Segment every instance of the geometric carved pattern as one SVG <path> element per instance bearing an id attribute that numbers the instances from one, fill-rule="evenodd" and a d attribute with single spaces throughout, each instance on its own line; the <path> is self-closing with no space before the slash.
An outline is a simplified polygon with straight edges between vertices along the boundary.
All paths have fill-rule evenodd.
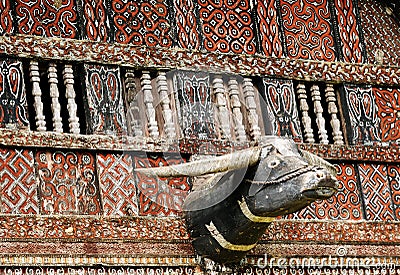
<path id="1" fill-rule="evenodd" d="M 400 166 L 398 165 L 388 165 L 388 175 L 389 185 L 391 192 L 393 203 L 394 208 L 394 212 L 396 220 L 400 220 Z"/>
<path id="2" fill-rule="evenodd" d="M 115 67 L 99 65 L 91 65 L 85 64 L 86 82 L 86 96 L 88 107 L 86 110 L 88 128 L 90 134 L 98 134 L 121 135 L 126 133 L 126 127 L 122 95 L 122 90 L 119 67 Z"/>
<path id="3" fill-rule="evenodd" d="M 102 198 L 103 210 L 105 216 L 120 216 L 137 214 L 136 189 L 133 172 L 132 160 L 130 155 L 118 154 L 97 154 L 97 163 L 99 179 L 99 184 Z"/>
<path id="4" fill-rule="evenodd" d="M 360 179 L 362 190 L 363 197 L 365 204 L 365 209 L 366 219 L 375 221 L 380 220 L 394 220 L 394 215 L 391 194 L 389 187 L 388 178 L 387 168 L 385 165 L 371 164 L 359 164 L 358 166 Z"/>
<path id="5" fill-rule="evenodd" d="M 136 173 L 137 179 L 137 186 L 139 194 L 139 215 L 153 215 L 174 216 L 180 213 L 184 199 L 186 198 L 188 191 L 192 188 L 188 177 L 165 178 L 149 177 L 140 173 Z M 178 164 L 187 161 L 179 154 L 170 154 L 166 155 L 152 154 L 138 154 L 133 155 L 134 163 L 134 167 L 157 167 Z"/>
<path id="6" fill-rule="evenodd" d="M 12 0 L 5 0 L 1 1 L 0 2 L 0 19 L 1 17 L 0 24 L 0 35 L 9 34 L 13 32 L 13 18 L 12 13 L 11 2 Z"/>
<path id="7" fill-rule="evenodd" d="M 359 0 L 361 20 L 362 21 L 363 31 L 367 54 L 368 62 L 372 64 L 379 63 L 397 65 L 400 63 L 400 40 L 397 38 L 400 37 L 400 31 L 398 27 L 398 22 L 387 13 L 380 1 L 370 0 Z"/>
<path id="8" fill-rule="evenodd" d="M 372 86 L 367 86 L 344 84 L 344 95 L 345 97 L 344 102 L 346 103 L 348 110 L 348 114 L 344 117 L 349 120 L 347 126 L 349 135 L 348 138 L 350 144 L 367 144 L 376 141 L 380 141 L 380 134 L 381 130 L 379 126 L 379 118 L 377 115 L 377 106 L 375 103 L 375 97 L 372 91 Z"/>
<path id="9" fill-rule="evenodd" d="M 214 107 L 211 100 L 211 95 L 210 78 L 209 73 L 176 71 L 173 75 L 173 81 L 176 100 L 179 122 L 181 129 L 182 136 L 186 138 L 212 139 L 217 137 L 216 128 L 214 121 Z"/>
<path id="10" fill-rule="evenodd" d="M 201 40 L 200 33 L 201 32 L 200 27 L 197 21 L 198 16 L 198 12 L 195 6 L 195 1 L 191 0 L 174 0 L 173 3 L 175 11 L 176 28 L 178 47 L 189 49 L 199 49 L 201 44 Z"/>
<path id="11" fill-rule="evenodd" d="M 281 0 L 281 7 L 283 22 L 283 26 L 286 39 L 286 44 L 289 58 L 309 59 L 323 61 L 335 61 L 335 55 L 334 40 L 331 33 L 330 13 L 327 0 L 301 0 L 297 1 L 289 0 Z"/>
<path id="12" fill-rule="evenodd" d="M 256 47 L 255 47 L 252 17 L 250 13 L 251 8 L 251 0 L 240 0 L 236 1 L 224 0 L 219 1 L 211 0 L 199 0 L 198 3 L 200 7 L 200 20 L 202 23 L 204 38 L 204 48 L 209 51 L 219 51 L 225 53 L 227 52 L 252 54 L 256 52 Z"/>
<path id="13" fill-rule="evenodd" d="M 266 119 L 264 123 L 268 123 L 270 127 L 266 127 L 266 133 L 273 135 L 287 137 L 291 138 L 298 142 L 302 141 L 301 131 L 295 95 L 293 87 L 293 82 L 290 80 L 263 78 L 263 90 L 260 91 L 267 104 L 268 114 L 268 119 Z M 270 130 L 267 128 L 273 128 Z"/>
<path id="14" fill-rule="evenodd" d="M 264 54 L 267 56 L 276 57 L 283 57 L 283 52 L 281 38 L 280 40 L 281 35 L 279 25 L 278 17 L 277 0 L 269 0 L 267 4 L 265 0 L 258 0 L 257 3 L 258 26 L 260 31 L 259 36 L 262 52 Z"/>
<path id="15" fill-rule="evenodd" d="M 76 26 L 77 22 L 77 14 L 75 5 L 73 0 L 56 0 L 52 1 L 44 0 L 16 0 L 16 11 L 18 26 L 18 32 L 21 34 L 33 35 L 49 37 L 76 38 L 78 31 Z"/>
<path id="16" fill-rule="evenodd" d="M 341 39 L 341 46 L 343 61 L 347 62 L 356 63 L 362 63 L 364 60 L 363 52 L 363 48 L 360 37 L 360 29 L 357 20 L 356 14 L 355 7 L 352 0 L 334 0 L 335 7 L 338 24 L 339 31 L 339 35 Z"/>
<path id="17" fill-rule="evenodd" d="M 1 212 L 9 214 L 39 214 L 39 206 L 36 181 L 35 177 L 33 153 L 29 150 L 22 150 L 18 149 L 14 150 L 10 149 L 0 149 L 0 170 L 1 192 Z"/>
<path id="18" fill-rule="evenodd" d="M 373 93 L 375 97 L 377 109 L 377 115 L 380 122 L 381 140 L 383 142 L 395 142 L 400 141 L 400 93 L 398 89 L 385 88 L 373 88 Z"/>
<path id="19" fill-rule="evenodd" d="M 166 1 L 160 0 L 113 0 L 111 3 L 111 17 L 112 15 L 115 31 L 115 41 L 119 43 L 139 45 L 155 46 L 170 47 L 172 44 L 172 40 L 169 33 L 170 31 L 170 27 L 168 21 L 168 8 Z"/>
<path id="20" fill-rule="evenodd" d="M 86 39 L 94 41 L 108 42 L 109 38 L 108 33 L 110 28 L 109 23 L 107 16 L 106 9 L 107 11 L 106 4 L 106 0 L 84 0 L 79 3 L 84 6 L 80 9 L 82 9 L 83 25 L 84 26 L 83 30 L 84 34 L 82 35 L 82 39 Z"/>
<path id="21" fill-rule="evenodd" d="M 40 183 L 39 193 L 41 198 L 41 214 L 75 214 L 79 215 L 86 214 L 93 215 L 101 213 L 101 207 L 99 189 L 96 181 L 95 158 L 92 154 L 81 152 L 60 152 L 62 151 L 50 152 L 40 151 L 36 153 L 36 162 L 38 166 L 39 179 Z"/>
<path id="22" fill-rule="evenodd" d="M 332 197 L 326 200 L 313 202 L 311 205 L 296 213 L 288 215 L 287 218 L 296 219 L 321 219 L 344 220 L 359 220 L 363 218 L 361 206 L 360 194 L 357 185 L 357 175 L 354 166 L 350 164 L 341 164 L 336 166 L 338 172 L 337 175 L 339 186 L 338 192 Z"/>
<path id="23" fill-rule="evenodd" d="M 26 94 L 24 84 L 24 78 L 22 68 L 22 63 L 18 61 L 7 60 L 0 63 L 0 128 L 28 128 L 29 124 L 27 107 Z"/>

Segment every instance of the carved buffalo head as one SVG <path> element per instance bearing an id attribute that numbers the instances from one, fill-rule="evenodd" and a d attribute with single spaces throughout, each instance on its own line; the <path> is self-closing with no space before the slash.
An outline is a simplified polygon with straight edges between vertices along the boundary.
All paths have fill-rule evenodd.
<path id="1" fill-rule="evenodd" d="M 195 161 L 179 165 L 147 169 L 137 169 L 138 172 L 156 175 L 161 177 L 190 176 L 196 177 L 208 174 L 213 174 L 201 186 L 197 186 L 188 196 L 184 204 L 185 217 L 189 231 L 193 240 L 193 244 L 199 255 L 208 257 L 220 263 L 237 262 L 250 250 L 254 247 L 271 221 L 277 216 L 295 212 L 305 207 L 315 200 L 328 198 L 334 194 L 337 189 L 335 168 L 329 163 L 313 154 L 299 150 L 292 141 L 276 137 L 264 137 L 260 146 L 209 159 Z"/>

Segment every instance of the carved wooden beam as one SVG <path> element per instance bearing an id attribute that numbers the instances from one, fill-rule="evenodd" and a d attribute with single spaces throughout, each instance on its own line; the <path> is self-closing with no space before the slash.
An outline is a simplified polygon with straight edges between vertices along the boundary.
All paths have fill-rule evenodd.
<path id="1" fill-rule="evenodd" d="M 337 62 L 327 62 L 266 57 L 261 55 L 227 54 L 212 52 L 204 52 L 174 48 L 159 48 L 77 40 L 61 38 L 48 38 L 32 36 L 19 35 L 15 36 L 0 36 L 0 54 L 11 55 L 17 57 L 67 61 L 103 63 L 120 65 L 135 68 L 158 69 L 173 69 L 202 70 L 219 73 L 239 74 L 245 76 L 270 76 L 289 79 L 295 79 L 309 81 L 321 81 L 329 83 L 339 83 L 343 82 L 378 85 L 397 86 L 400 82 L 400 67 L 394 66 L 367 64 L 357 64 Z"/>
<path id="2" fill-rule="evenodd" d="M 23 131 L 4 129 L 0 129 L 0 146 L 7 147 L 61 148 L 93 150 L 126 151 L 178 152 L 192 154 L 204 154 L 219 155 L 254 146 L 254 143 L 217 140 L 177 139 L 178 140 L 156 139 L 139 137 L 96 135 L 85 135 L 64 133 L 46 132 Z M 306 143 L 299 143 L 299 148 L 313 153 L 325 159 L 331 160 L 371 162 L 379 162 L 383 163 L 390 162 L 400 163 L 400 146 L 395 144 L 390 146 L 368 145 L 354 145 L 350 146 L 342 145 Z"/>

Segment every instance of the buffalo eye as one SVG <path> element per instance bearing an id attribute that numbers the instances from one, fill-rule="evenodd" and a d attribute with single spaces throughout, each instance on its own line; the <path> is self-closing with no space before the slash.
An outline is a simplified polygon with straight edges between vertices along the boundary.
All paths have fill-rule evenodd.
<path id="1" fill-rule="evenodd" d="M 277 167 L 280 163 L 281 162 L 277 159 L 275 159 L 271 160 L 270 162 L 268 162 L 267 166 L 272 169 L 273 168 Z"/>

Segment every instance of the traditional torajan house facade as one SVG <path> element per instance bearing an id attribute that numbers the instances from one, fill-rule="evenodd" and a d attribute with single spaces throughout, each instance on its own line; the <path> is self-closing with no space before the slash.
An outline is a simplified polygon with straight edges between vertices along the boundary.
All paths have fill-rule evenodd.
<path id="1" fill-rule="evenodd" d="M 313 204 L 300 212 L 276 220 L 236 271 L 249 274 L 361 272 L 379 274 L 397 274 L 400 254 L 400 149 L 398 145 L 400 109 L 400 61 L 399 24 L 396 18 L 398 2 L 368 0 L 235 0 L 139 0 L 2 0 L 0 4 L 0 110 L 0 272 L 16 274 L 192 274 L 214 269 L 195 254 L 181 216 L 182 203 L 192 184 L 188 177 L 157 181 L 134 172 L 135 167 L 159 166 L 184 162 L 203 155 L 218 155 L 255 145 L 263 134 L 291 137 L 303 148 L 336 164 L 340 189 L 334 198 Z"/>

